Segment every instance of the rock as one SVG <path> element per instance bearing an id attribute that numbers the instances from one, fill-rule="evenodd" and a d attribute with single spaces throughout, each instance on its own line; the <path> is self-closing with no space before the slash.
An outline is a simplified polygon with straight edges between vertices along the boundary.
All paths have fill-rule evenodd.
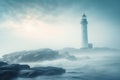
<path id="1" fill-rule="evenodd" d="M 51 75 L 60 75 L 64 73 L 65 73 L 65 69 L 53 67 L 35 67 L 33 68 L 29 69 L 31 70 L 22 70 L 19 72 L 19 76 L 22 77 L 30 78 L 44 75 L 48 76 Z"/>
<path id="2" fill-rule="evenodd" d="M 11 80 L 17 77 L 18 72 L 14 70 L 0 70 L 0 80 Z"/>
<path id="3" fill-rule="evenodd" d="M 0 67 L 6 65 L 8 64 L 5 62 L 0 61 Z"/>
<path id="4" fill-rule="evenodd" d="M 6 65 L 2 66 L 1 65 L 0 70 L 16 70 L 17 71 L 25 69 L 29 69 L 31 68 L 27 65 L 23 65 L 15 64 L 10 64 Z"/>
<path id="5" fill-rule="evenodd" d="M 65 69 L 54 67 L 36 67 L 30 68 L 30 66 L 28 65 L 12 64 L 8 64 L 3 62 L 0 62 L 1 66 L 0 67 L 0 80 L 12 80 L 13 78 L 20 77 L 27 78 L 31 78 L 44 75 L 44 76 L 55 75 L 60 75 L 64 73 L 65 73 Z"/>
<path id="6" fill-rule="evenodd" d="M 32 50 L 28 51 L 24 51 L 16 52 L 9 54 L 3 56 L 3 60 L 5 60 L 9 62 L 15 62 L 13 63 L 24 62 L 35 62 L 40 61 L 53 60 L 57 59 L 62 58 L 58 51 L 52 50 L 53 49 L 49 49 L 45 48 L 47 49 Z"/>

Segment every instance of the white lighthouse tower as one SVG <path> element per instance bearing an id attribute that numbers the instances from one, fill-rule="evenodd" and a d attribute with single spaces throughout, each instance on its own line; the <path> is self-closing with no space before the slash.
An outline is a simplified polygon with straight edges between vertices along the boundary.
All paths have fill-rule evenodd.
<path id="1" fill-rule="evenodd" d="M 81 31 L 82 37 L 81 35 L 82 39 L 82 48 L 88 48 L 88 39 L 87 26 L 88 23 L 87 18 L 85 14 L 82 15 L 81 26 Z"/>

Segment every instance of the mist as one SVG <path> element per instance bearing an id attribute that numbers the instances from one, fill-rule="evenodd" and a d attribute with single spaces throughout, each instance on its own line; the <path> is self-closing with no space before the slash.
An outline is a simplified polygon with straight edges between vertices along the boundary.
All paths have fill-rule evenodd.
<path id="1" fill-rule="evenodd" d="M 119 0 L 1 0 L 0 5 L 0 79 L 4 80 L 4 78 L 10 78 L 6 77 L 6 72 L 4 73 L 5 70 L 8 70 L 7 76 L 13 75 L 11 79 L 15 78 L 15 80 L 40 80 L 38 79 L 47 80 L 120 80 L 120 69 L 119 71 L 120 64 L 119 59 L 120 61 L 120 36 L 119 38 L 120 30 L 119 24 L 120 18 L 120 9 Z M 87 27 L 83 32 L 88 33 L 88 37 L 87 47 L 82 47 L 82 39 L 87 36 L 85 34 L 83 38 L 82 31 L 83 29 L 80 27 Z M 84 16 L 88 23 L 82 24 L 80 23 Z M 11 69 L 15 74 L 8 74 Z M 89 43 L 91 43 L 91 47 L 89 47 Z M 14 69 L 18 69 L 15 72 Z M 17 72 L 17 77 L 15 76 Z M 88 32 L 87 31 L 88 28 Z"/>
<path id="2" fill-rule="evenodd" d="M 62 75 L 52 76 L 40 76 L 30 79 L 32 78 L 18 78 L 14 80 L 27 80 L 31 79 L 38 80 L 40 79 L 45 80 L 53 80 L 51 79 L 59 80 L 63 80 L 67 79 L 72 80 L 81 80 L 79 79 L 88 80 L 102 80 L 100 79 L 107 80 L 112 79 L 119 80 L 120 78 L 119 76 L 120 72 L 119 68 L 120 66 L 119 60 L 120 56 L 120 50 L 112 49 L 100 48 L 96 48 L 94 49 L 78 49 L 69 51 L 69 54 L 68 52 L 67 57 L 65 53 L 63 53 L 66 50 L 64 49 L 59 51 L 59 56 L 56 52 L 56 56 L 54 53 L 51 53 L 51 50 L 43 49 L 44 52 L 42 53 L 37 50 L 32 52 L 32 50 L 29 55 L 28 52 L 17 52 L 22 54 L 17 54 L 18 56 L 10 54 L 5 56 L 5 60 L 7 60 L 11 62 L 10 60 L 16 61 L 15 63 L 25 64 L 29 64 L 31 67 L 48 66 L 61 67 L 65 69 L 66 69 L 66 73 Z M 42 55 L 42 58 L 32 58 L 26 62 L 24 61 L 24 57 L 25 55 L 29 56 L 28 59 L 29 59 L 31 54 L 33 54 L 34 52 L 35 56 L 37 52 L 37 56 Z M 52 55 L 48 57 L 50 58 L 46 58 L 46 55 L 47 57 L 49 52 Z M 20 56 L 21 58 L 21 60 L 25 62 L 19 62 Z M 35 59 L 37 59 L 37 61 L 31 61 Z M 24 56 L 23 53 L 26 53 Z M 14 59 L 14 57 L 16 58 L 18 59 Z M 56 58 L 54 57 L 57 56 Z M 47 50 L 47 54 L 46 52 Z M 60 53 L 61 51 L 62 53 Z M 74 59 L 73 57 L 74 55 Z M 52 59 L 50 59 L 51 57 Z M 53 55 L 53 58 L 52 57 Z"/>
<path id="3" fill-rule="evenodd" d="M 7 0 L 2 0 L 0 4 L 0 9 L 1 13 L 0 14 L 1 18 L 0 19 L 1 23 L 0 21 L 1 47 L 0 45 L 1 51 L 1 55 L 11 52 L 25 50 L 44 48 L 60 49 L 66 47 L 71 47 L 80 48 L 81 46 L 81 27 L 80 29 L 81 24 L 80 24 L 82 13 L 86 13 L 88 20 L 88 28 L 89 42 L 94 44 L 95 47 L 104 47 L 119 48 L 120 46 L 119 42 L 120 38 L 118 37 L 120 28 L 119 27 L 119 17 L 118 13 L 120 12 L 118 8 L 117 0 L 114 1 L 110 0 L 103 1 L 94 0 L 90 1 L 86 0 L 74 0 L 76 1 L 68 0 L 64 0 L 60 1 L 56 0 L 37 0 L 33 1 L 31 0 L 27 1 L 21 0 L 22 1 L 14 0 L 9 1 Z M 111 5 L 113 6 L 109 8 L 105 5 L 107 3 L 108 6 Z"/>

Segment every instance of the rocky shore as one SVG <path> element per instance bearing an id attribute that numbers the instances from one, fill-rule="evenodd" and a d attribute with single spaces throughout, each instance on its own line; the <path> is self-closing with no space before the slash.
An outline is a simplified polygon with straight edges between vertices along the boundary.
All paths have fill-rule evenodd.
<path id="1" fill-rule="evenodd" d="M 46 76 L 59 75 L 63 75 L 61 74 L 65 73 L 65 69 L 56 67 L 31 67 L 28 65 L 14 64 L 9 64 L 5 62 L 0 61 L 0 80 L 11 80 L 18 77 L 25 78 L 31 78 L 39 76 L 44 76 L 42 75 Z"/>

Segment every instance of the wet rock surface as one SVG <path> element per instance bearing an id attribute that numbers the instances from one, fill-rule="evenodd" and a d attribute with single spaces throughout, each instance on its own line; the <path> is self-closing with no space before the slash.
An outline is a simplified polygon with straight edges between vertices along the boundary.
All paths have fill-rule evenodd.
<path id="1" fill-rule="evenodd" d="M 14 70 L 0 70 L 0 80 L 11 80 L 17 77 L 18 72 Z"/>
<path id="2" fill-rule="evenodd" d="M 55 75 L 60 75 L 64 73 L 65 73 L 65 69 L 61 68 L 53 67 L 36 67 L 30 68 L 30 66 L 28 65 L 12 64 L 6 64 L 8 63 L 4 64 L 6 62 L 0 62 L 1 66 L 0 67 L 0 80 L 11 80 L 18 77 L 27 78 L 31 78 L 44 75 L 46 76 Z"/>

